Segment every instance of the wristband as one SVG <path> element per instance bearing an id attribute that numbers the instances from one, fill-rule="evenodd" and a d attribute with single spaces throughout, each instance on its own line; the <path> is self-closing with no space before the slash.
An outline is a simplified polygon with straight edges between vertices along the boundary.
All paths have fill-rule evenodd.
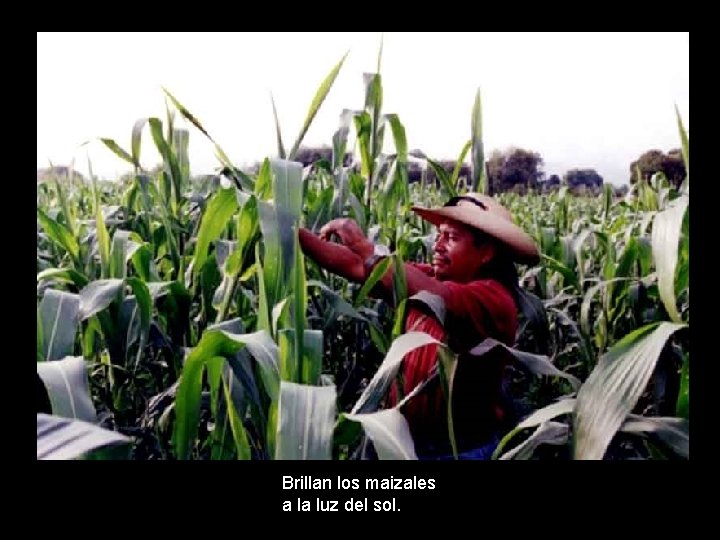
<path id="1" fill-rule="evenodd" d="M 366 259 L 363 264 L 365 275 L 365 279 L 367 279 L 371 273 L 376 264 L 382 259 L 390 255 L 390 251 L 387 246 L 380 244 L 374 244 L 373 250 L 373 254 Z"/>
<path id="2" fill-rule="evenodd" d="M 369 257 L 364 261 L 364 265 L 365 277 L 367 279 L 371 273 L 376 264 L 382 259 L 386 257 L 386 255 L 375 253 Z"/>

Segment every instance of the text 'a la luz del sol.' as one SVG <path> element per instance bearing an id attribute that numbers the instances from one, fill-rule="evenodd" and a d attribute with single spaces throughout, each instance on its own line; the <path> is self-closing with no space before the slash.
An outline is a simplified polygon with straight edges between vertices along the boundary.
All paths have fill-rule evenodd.
<path id="1" fill-rule="evenodd" d="M 306 490 L 310 491 L 335 490 L 376 490 L 380 491 L 389 490 L 435 490 L 435 480 L 415 477 L 409 478 L 367 478 L 363 479 L 338 477 L 334 480 L 329 478 L 314 478 L 310 476 L 293 477 L 289 476 L 283 476 L 282 485 L 283 490 Z M 382 500 L 374 500 L 367 497 L 351 498 L 347 500 L 329 500 L 322 498 L 301 498 L 283 501 L 283 511 L 317 512 L 358 511 L 395 512 L 401 510 L 395 497 Z"/>

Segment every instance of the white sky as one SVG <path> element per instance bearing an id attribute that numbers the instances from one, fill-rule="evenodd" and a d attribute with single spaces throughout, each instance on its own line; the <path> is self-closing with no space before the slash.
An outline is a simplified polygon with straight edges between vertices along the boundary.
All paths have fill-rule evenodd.
<path id="1" fill-rule="evenodd" d="M 385 33 L 381 68 L 384 96 L 383 113 L 397 113 L 405 127 L 410 148 L 419 148 L 434 159 L 455 159 L 470 136 L 471 112 L 477 88 L 482 92 L 485 154 L 514 145 L 541 153 L 546 174 L 562 174 L 570 168 L 595 168 L 608 183 L 626 184 L 630 162 L 651 147 L 666 151 L 680 146 L 674 107 L 676 103 L 689 132 L 689 33 L 390 33 Z M 38 113 L 37 168 L 74 162 L 76 169 L 86 174 L 88 155 L 95 174 L 114 178 L 130 168 L 96 139 L 109 136 L 129 151 L 132 126 L 138 118 L 154 116 L 166 120 L 162 85 L 193 113 L 238 166 L 276 154 L 275 126 L 269 94 L 272 90 L 278 111 L 284 143 L 288 149 L 296 138 L 318 86 L 347 50 L 351 52 L 304 140 L 304 145 L 330 145 L 343 108 L 362 109 L 364 97 L 363 73 L 376 71 L 381 33 L 38 33 Z M 190 160 L 193 174 L 208 173 L 219 167 L 211 144 L 198 130 L 190 126 Z M 152 167 L 159 159 L 146 125 L 141 156 L 143 166 Z M 96 141 L 81 149 L 86 140 Z"/>

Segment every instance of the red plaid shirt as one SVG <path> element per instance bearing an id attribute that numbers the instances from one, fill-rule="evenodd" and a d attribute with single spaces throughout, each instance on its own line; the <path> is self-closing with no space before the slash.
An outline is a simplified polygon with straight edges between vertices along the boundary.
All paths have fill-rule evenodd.
<path id="1" fill-rule="evenodd" d="M 477 345 L 487 337 L 491 337 L 509 346 L 513 345 L 518 324 L 516 304 L 510 292 L 500 282 L 490 279 L 481 279 L 464 284 L 448 281 L 442 282 L 449 292 L 445 303 L 446 323 L 454 352 L 463 353 Z M 504 414 L 499 402 L 503 370 L 508 354 L 500 349 L 495 350 L 481 358 L 472 358 L 459 362 L 453 385 L 453 425 L 459 448 L 471 448 L 493 433 Z M 441 385 L 435 383 L 407 402 L 402 411 L 408 422 L 415 441 L 447 439 L 447 406 Z M 401 369 L 404 383 L 403 395 L 407 395 L 411 390 L 428 378 L 436 363 L 437 345 L 429 345 L 413 350 L 405 356 Z M 446 331 L 434 317 L 415 307 L 409 307 L 405 330 L 424 332 L 441 341 L 446 341 Z M 388 404 L 392 406 L 398 402 L 397 383 L 391 387 Z M 432 265 L 411 263 L 414 267 L 433 277 Z"/>

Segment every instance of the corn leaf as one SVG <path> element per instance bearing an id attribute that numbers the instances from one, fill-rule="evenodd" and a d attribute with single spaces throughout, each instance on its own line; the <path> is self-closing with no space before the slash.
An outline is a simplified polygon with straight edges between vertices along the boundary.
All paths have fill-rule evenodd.
<path id="1" fill-rule="evenodd" d="M 421 332 L 408 332 L 394 340 L 385 358 L 370 382 L 356 403 L 351 412 L 359 414 L 373 412 L 384 397 L 399 369 L 402 361 L 406 354 L 419 347 L 432 344 L 442 345 L 442 343 L 429 335 Z"/>
<path id="2" fill-rule="evenodd" d="M 689 141 L 682 119 L 676 104 L 675 108 L 678 128 L 682 146 L 682 152 L 686 173 L 685 184 L 687 188 L 689 185 Z"/>
<path id="3" fill-rule="evenodd" d="M 80 295 L 49 289 L 45 293 L 39 307 L 39 314 L 43 338 L 43 358 L 47 361 L 57 360 L 72 355 L 74 346 L 75 338 L 79 322 Z"/>
<path id="4" fill-rule="evenodd" d="M 332 456 L 333 434 L 336 411 L 336 390 L 334 386 L 313 386 L 282 381 L 280 387 L 275 458 L 282 460 L 329 460 Z"/>
<path id="5" fill-rule="evenodd" d="M 469 355 L 476 357 L 481 357 L 489 353 L 498 347 L 502 348 L 515 358 L 522 365 L 531 372 L 538 375 L 556 376 L 564 378 L 568 380 L 574 389 L 578 389 L 581 384 L 576 377 L 557 368 L 552 364 L 547 356 L 535 354 L 517 350 L 506 345 L 492 338 L 487 338 L 469 351 Z"/>
<path id="6" fill-rule="evenodd" d="M 363 414 L 345 414 L 346 419 L 360 423 L 373 444 L 380 460 L 416 460 L 417 456 L 414 447 L 414 443 L 407 422 L 402 414 L 395 408 Z"/>
<path id="7" fill-rule="evenodd" d="M 117 299 L 124 286 L 124 280 L 120 279 L 108 279 L 104 280 L 96 280 L 87 285 L 80 293 L 80 303 L 78 315 L 80 320 L 85 320 L 108 307 L 111 303 Z"/>
<path id="8" fill-rule="evenodd" d="M 315 95 L 312 101 L 305 120 L 298 136 L 288 156 L 288 160 L 293 160 L 295 157 L 302 141 L 309 127 L 329 92 L 343 64 L 349 53 L 349 50 L 343 56 L 339 62 L 334 66 L 330 72 L 322 82 Z"/>
<path id="9" fill-rule="evenodd" d="M 518 460 L 526 460 L 531 458 L 536 448 L 542 444 L 563 445 L 567 443 L 569 436 L 569 428 L 567 424 L 551 421 L 547 421 L 542 424 L 528 439 L 502 456 L 501 460 L 517 459 Z"/>
<path id="10" fill-rule="evenodd" d="M 259 366 L 265 389 L 273 402 L 278 397 L 279 385 L 278 348 L 266 331 L 261 331 L 251 334 L 238 335 L 218 330 L 211 330 L 204 333 L 198 344 L 186 358 L 176 400 L 176 421 L 173 434 L 173 442 L 178 459 L 189 459 L 191 451 L 191 447 L 196 437 L 199 422 L 200 404 L 203 374 L 207 362 L 218 355 L 230 359 L 245 345 Z"/>
<path id="11" fill-rule="evenodd" d="M 658 358 L 667 341 L 673 333 L 684 327 L 683 325 L 665 322 L 649 324 L 628 334 L 603 356 L 578 393 L 573 421 L 574 427 L 574 459 L 601 459 L 615 434 L 635 406 L 646 386 L 653 372 Z"/>
<path id="12" fill-rule="evenodd" d="M 637 415 L 629 415 L 621 428 L 621 432 L 639 434 L 646 437 L 658 440 L 668 447 L 674 453 L 682 458 L 689 459 L 689 420 L 683 418 L 663 417 L 645 417 Z"/>
<path id="13" fill-rule="evenodd" d="M 97 421 L 97 414 L 91 398 L 85 360 L 81 357 L 72 357 L 68 356 L 60 360 L 37 363 L 37 374 L 43 382 L 51 404 L 53 415 L 92 422 Z"/>
<path id="14" fill-rule="evenodd" d="M 219 189 L 212 197 L 203 215 L 199 230 L 193 266 L 195 272 L 199 272 L 202 268 L 206 260 L 209 247 L 211 243 L 219 238 L 233 214 L 237 211 L 238 207 L 235 187 L 227 189 Z"/>
<path id="15" fill-rule="evenodd" d="M 473 108 L 471 126 L 472 154 L 472 192 L 488 193 L 487 176 L 486 178 L 482 126 L 482 115 L 481 92 L 478 87 Z"/>
<path id="16" fill-rule="evenodd" d="M 688 197 L 683 196 L 675 200 L 670 207 L 656 214 L 653 222 L 652 237 L 652 250 L 658 276 L 658 287 L 663 304 L 673 322 L 680 323 L 681 317 L 677 310 L 675 290 L 675 279 L 678 256 L 678 248 L 684 217 L 688 207 Z"/>
<path id="17" fill-rule="evenodd" d="M 40 223 L 50 239 L 61 247 L 65 249 L 72 259 L 78 270 L 79 268 L 79 259 L 80 249 L 77 241 L 67 226 L 52 219 L 41 209 L 37 207 L 37 216 Z"/>
<path id="18" fill-rule="evenodd" d="M 277 112 L 276 105 L 272 93 L 270 95 L 273 110 L 273 114 L 275 122 L 277 142 L 278 148 L 278 157 L 282 159 L 286 159 L 286 153 L 281 134 L 280 124 Z"/>
<path id="19" fill-rule="evenodd" d="M 71 420 L 57 416 L 37 413 L 37 460 L 67 460 L 79 458 L 94 450 L 110 446 L 127 445 L 131 444 L 131 439 L 116 432 L 101 428 L 90 423 L 79 420 Z"/>

